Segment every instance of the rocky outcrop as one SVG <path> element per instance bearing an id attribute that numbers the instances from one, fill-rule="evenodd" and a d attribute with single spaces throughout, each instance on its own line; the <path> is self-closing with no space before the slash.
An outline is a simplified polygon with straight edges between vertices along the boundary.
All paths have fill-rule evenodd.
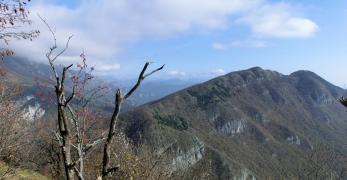
<path id="1" fill-rule="evenodd" d="M 28 105 L 24 110 L 23 118 L 27 120 L 28 121 L 33 121 L 37 119 L 39 119 L 45 115 L 45 111 L 41 106 L 39 103 L 35 103 L 35 105 Z"/>
<path id="2" fill-rule="evenodd" d="M 215 128 L 215 132 L 227 135 L 234 135 L 238 134 L 243 133 L 246 127 L 245 120 L 241 119 L 238 120 L 234 120 L 226 121 L 226 122 L 222 120 L 224 122 L 220 123 L 216 123 Z"/>
<path id="3" fill-rule="evenodd" d="M 202 142 L 197 138 L 195 138 L 194 144 L 187 150 L 186 151 L 181 149 L 179 146 L 176 151 L 176 156 L 173 158 L 171 166 L 174 172 L 175 171 L 181 169 L 186 169 L 192 166 L 202 159 L 205 151 L 205 144 Z"/>

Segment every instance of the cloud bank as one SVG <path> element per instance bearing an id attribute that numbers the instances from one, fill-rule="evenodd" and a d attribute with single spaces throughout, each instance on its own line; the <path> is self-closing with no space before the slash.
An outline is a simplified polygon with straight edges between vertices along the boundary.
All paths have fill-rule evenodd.
<path id="1" fill-rule="evenodd" d="M 226 50 L 232 48 L 263 48 L 268 47 L 268 43 L 262 40 L 253 39 L 249 39 L 249 40 L 236 41 L 228 42 L 222 43 L 224 42 L 213 42 L 211 46 L 215 49 L 218 50 Z"/>
<path id="2" fill-rule="evenodd" d="M 266 0 L 155 0 L 149 0 L 144 3 L 139 0 L 119 0 L 115 1 L 103 0 L 96 1 L 88 0 L 81 0 L 79 6 L 72 8 L 62 5 L 58 5 L 46 0 L 33 2 L 31 9 L 34 22 L 32 27 L 40 29 L 42 33 L 40 37 L 32 42 L 12 42 L 11 46 L 17 50 L 18 54 L 33 59 L 44 61 L 44 55 L 51 43 L 52 38 L 42 23 L 36 16 L 37 12 L 48 21 L 56 30 L 59 45 L 63 46 L 66 39 L 70 34 L 74 34 L 69 49 L 60 62 L 75 62 L 79 60 L 78 56 L 84 50 L 88 58 L 96 67 L 96 71 L 111 72 L 121 68 L 119 58 L 127 46 L 147 38 L 157 38 L 174 36 L 189 32 L 218 32 L 218 30 L 228 30 L 232 25 L 234 29 L 239 25 L 246 25 L 250 30 L 252 34 L 260 38 L 305 38 L 313 36 L 318 29 L 316 23 L 293 10 L 289 4 L 270 2 Z M 214 48 L 223 49 L 223 44 L 214 43 Z M 233 46 L 257 45 L 249 42 L 245 44 L 240 43 Z"/>
<path id="3" fill-rule="evenodd" d="M 249 25 L 254 33 L 258 36 L 261 37 L 290 38 L 307 38 L 313 36 L 318 29 L 318 25 L 311 20 L 306 18 L 303 18 L 295 14 L 295 10 L 293 10 L 288 4 L 281 3 L 277 4 L 263 4 L 257 8 L 253 10 L 244 17 L 239 21 Z"/>

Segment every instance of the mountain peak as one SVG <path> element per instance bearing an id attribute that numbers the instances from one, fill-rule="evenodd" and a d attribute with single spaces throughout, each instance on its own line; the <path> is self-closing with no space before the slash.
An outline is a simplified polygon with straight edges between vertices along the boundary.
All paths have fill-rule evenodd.
<path id="1" fill-rule="evenodd" d="M 290 74 L 290 76 L 295 77 L 304 77 L 302 76 L 307 77 L 316 77 L 320 78 L 320 76 L 313 72 L 308 70 L 298 70 L 300 71 L 296 71 Z"/>
<path id="2" fill-rule="evenodd" d="M 336 144 L 341 144 L 344 140 L 347 123 L 345 119 L 345 109 L 335 100 L 344 93 L 342 89 L 335 87 L 311 71 L 297 71 L 288 76 L 269 70 L 265 70 L 259 67 L 254 67 L 246 70 L 234 72 L 186 89 L 149 104 L 142 106 L 135 110 L 124 114 L 122 122 L 127 136 L 136 143 L 142 143 L 152 148 L 163 147 L 171 147 L 170 152 L 167 156 L 173 159 L 175 168 L 196 169 L 204 169 L 204 171 L 194 172 L 204 174 L 206 169 L 216 168 L 216 163 L 204 163 L 208 162 L 217 162 L 224 165 L 226 170 L 221 170 L 218 174 L 228 174 L 228 177 L 220 179 L 231 179 L 230 171 L 231 167 L 235 168 L 235 173 L 243 172 L 241 168 L 245 167 L 258 176 L 257 179 L 269 179 L 273 173 L 281 175 L 283 171 L 272 168 L 280 164 L 291 176 L 295 176 L 299 162 L 306 163 L 305 153 L 312 148 L 312 139 L 319 139 L 330 143 L 333 138 Z M 260 171 L 258 164 L 264 165 Z M 276 162 L 275 158 L 282 159 Z M 210 172 L 215 175 L 215 170 Z"/>
<path id="3" fill-rule="evenodd" d="M 320 84 L 329 87 L 337 87 L 324 79 L 315 73 L 311 71 L 307 70 L 301 70 L 294 72 L 289 75 L 289 77 L 291 77 L 300 81 L 306 84 L 310 82 L 312 83 L 315 82 L 315 84 Z"/>
<path id="4" fill-rule="evenodd" d="M 267 70 L 264 69 L 260 67 L 253 67 L 245 70 L 244 70 L 232 72 L 226 75 L 228 77 L 232 78 L 232 77 L 237 79 L 240 78 L 246 81 L 250 81 L 253 79 L 271 79 L 275 77 L 279 77 L 283 75 L 275 71 Z"/>
<path id="5" fill-rule="evenodd" d="M 264 69 L 258 66 L 256 66 L 251 68 L 247 69 L 250 71 L 266 71 Z"/>

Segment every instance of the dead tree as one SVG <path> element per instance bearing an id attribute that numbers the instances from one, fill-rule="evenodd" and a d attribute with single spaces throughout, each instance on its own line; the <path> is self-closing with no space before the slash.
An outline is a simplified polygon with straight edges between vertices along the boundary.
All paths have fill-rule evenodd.
<path id="1" fill-rule="evenodd" d="M 64 66 L 60 72 L 55 64 L 56 60 L 68 49 L 70 40 L 71 40 L 72 36 L 69 37 L 63 49 L 59 51 L 57 45 L 57 41 L 55 33 L 46 21 L 40 17 L 51 33 L 54 41 L 54 43 L 46 55 L 48 61 L 54 77 L 55 91 L 57 107 L 57 120 L 58 130 L 55 134 L 56 140 L 58 141 L 62 155 L 65 175 L 68 180 L 74 179 L 76 177 L 82 180 L 84 179 L 84 160 L 93 149 L 106 140 L 104 144 L 104 151 L 102 162 L 102 177 L 105 177 L 112 173 L 117 171 L 118 167 L 111 167 L 111 146 L 116 134 L 117 122 L 121 107 L 122 102 L 130 97 L 138 88 L 144 79 L 157 72 L 163 69 L 164 65 L 146 74 L 146 72 L 150 64 L 149 61 L 145 64 L 141 72 L 135 85 L 122 97 L 120 89 L 117 89 L 115 95 L 115 107 L 111 119 L 107 137 L 101 137 L 88 143 L 84 142 L 84 128 L 81 128 L 81 119 L 72 104 L 72 103 L 76 98 L 77 84 L 72 77 L 73 84 L 72 91 L 69 96 L 66 96 L 67 92 L 65 85 L 68 71 L 73 65 Z M 82 56 L 83 62 L 85 61 L 84 56 Z"/>
<path id="2" fill-rule="evenodd" d="M 72 37 L 70 36 L 68 41 L 66 44 L 66 48 L 61 51 L 57 56 L 53 57 L 52 56 L 53 51 L 58 47 L 55 45 L 51 47 L 49 52 L 46 56 L 48 59 L 51 68 L 54 74 L 56 81 L 55 90 L 57 101 L 58 123 L 59 131 L 56 135 L 62 150 L 64 165 L 66 175 L 67 179 L 74 179 L 75 173 L 74 166 L 72 160 L 71 150 L 72 140 L 72 136 L 70 130 L 70 124 L 67 119 L 67 115 L 66 108 L 68 104 L 74 95 L 74 91 L 67 99 L 65 95 L 64 83 L 66 76 L 66 71 L 73 66 L 71 65 L 63 68 L 62 76 L 59 76 L 54 63 L 59 54 L 61 54 L 65 51 L 68 46 L 69 41 Z"/>
<path id="3" fill-rule="evenodd" d="M 46 56 L 53 74 L 55 81 L 55 90 L 57 106 L 57 118 L 58 132 L 55 133 L 56 138 L 59 143 L 61 149 L 65 174 L 66 178 L 70 180 L 75 178 L 76 173 L 79 179 L 83 179 L 76 167 L 76 162 L 74 162 L 72 155 L 73 140 L 73 136 L 71 132 L 71 127 L 73 123 L 73 118 L 68 117 L 69 104 L 75 95 L 75 86 L 72 90 L 72 93 L 67 97 L 65 94 L 65 83 L 67 72 L 73 65 L 72 63 L 68 66 L 64 66 L 60 75 L 56 67 L 55 62 L 68 48 L 70 40 L 71 40 L 72 36 L 69 37 L 64 48 L 55 54 L 54 54 L 58 49 L 57 45 L 57 41 L 55 33 L 52 29 L 44 19 L 40 17 L 45 24 L 48 28 L 51 33 L 54 40 L 54 44 L 49 50 Z"/>
<path id="4" fill-rule="evenodd" d="M 108 175 L 113 173 L 117 171 L 119 167 L 116 166 L 112 167 L 110 162 L 111 156 L 111 146 L 114 138 L 116 134 L 116 130 L 117 126 L 118 118 L 120 112 L 121 106 L 123 101 L 128 99 L 138 88 L 141 84 L 144 79 L 153 74 L 163 69 L 164 65 L 154 70 L 147 74 L 145 74 L 147 69 L 150 64 L 148 61 L 144 66 L 141 72 L 135 85 L 123 96 L 121 94 L 121 90 L 118 88 L 115 93 L 115 106 L 113 114 L 111 118 L 109 129 L 109 130 L 106 141 L 104 145 L 103 157 L 102 168 L 102 177 L 107 177 Z"/>

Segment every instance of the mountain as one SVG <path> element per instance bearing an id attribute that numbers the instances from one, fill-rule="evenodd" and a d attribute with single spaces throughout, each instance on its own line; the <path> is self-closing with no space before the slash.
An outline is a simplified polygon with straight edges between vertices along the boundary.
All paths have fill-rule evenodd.
<path id="1" fill-rule="evenodd" d="M 51 72 L 48 65 L 34 61 L 31 61 L 25 58 L 13 57 L 8 57 L 1 61 L 0 67 L 5 68 L 10 76 L 11 77 L 15 79 L 11 79 L 12 81 L 19 82 L 24 85 L 30 85 L 35 84 L 35 80 L 37 79 L 46 81 L 50 79 L 51 75 Z"/>
<path id="2" fill-rule="evenodd" d="M 51 100 L 55 98 L 54 89 L 54 83 L 50 67 L 46 64 L 19 57 L 6 57 L 0 64 L 0 68 L 5 69 L 7 73 L 5 80 L 10 86 L 20 85 L 21 89 L 21 93 L 16 99 L 23 102 L 28 115 L 28 119 L 33 119 L 35 114 L 38 112 L 42 115 L 54 108 L 55 108 L 54 104 Z M 160 80 L 145 82 L 131 98 L 124 103 L 123 110 L 127 110 L 137 106 L 163 97 L 169 94 L 185 88 L 194 84 L 196 81 L 186 81 L 176 79 L 172 80 Z M 103 110 L 107 113 L 112 111 L 114 104 L 114 90 L 119 87 L 124 91 L 127 91 L 136 81 L 136 79 L 132 80 L 115 80 L 111 78 L 107 78 L 96 76 L 90 83 L 89 88 L 91 89 L 100 85 L 108 87 L 102 92 L 103 96 L 99 97 L 93 105 L 97 107 L 98 110 Z M 58 65 L 58 69 L 63 67 Z"/>
<path id="3" fill-rule="evenodd" d="M 176 179 L 297 179 L 310 168 L 312 164 L 318 164 L 321 170 L 327 163 L 326 158 L 319 156 L 316 161 L 312 161 L 311 155 L 319 150 L 317 144 L 322 143 L 333 147 L 333 151 L 346 156 L 347 150 L 345 139 L 347 132 L 346 109 L 341 106 L 337 100 L 340 96 L 347 94 L 345 90 L 331 84 L 312 72 L 308 71 L 299 71 L 286 75 L 256 67 L 243 71 L 234 72 L 188 88 L 194 82 L 183 82 L 176 80 L 157 81 L 145 82 L 130 102 L 126 102 L 125 109 L 121 117 L 120 126 L 135 145 L 148 149 L 163 160 L 161 166 L 168 168 Z M 33 119 L 36 115 L 49 114 L 55 104 L 47 102 L 46 96 L 54 92 L 53 83 L 50 79 L 50 71 L 47 65 L 20 58 L 10 58 L 0 63 L 0 67 L 7 69 L 6 83 L 12 85 L 19 84 L 22 88 L 22 92 L 17 98 L 18 102 L 23 102 L 28 119 Z M 124 90 L 129 88 L 133 81 L 117 83 L 103 79 L 111 87 L 109 92 L 100 100 L 92 104 L 99 110 L 111 111 L 113 106 L 113 90 L 118 86 Z M 325 174 L 334 174 L 333 171 L 319 171 Z M 324 156 L 336 154 L 318 152 Z M 312 163 L 320 160 L 322 163 Z M 165 95 L 180 90 L 170 95 Z"/>
<path id="4" fill-rule="evenodd" d="M 154 153 L 164 159 L 168 168 L 181 179 L 299 179 L 307 168 L 311 167 L 312 163 L 309 155 L 318 150 L 316 144 L 321 143 L 330 144 L 343 154 L 346 154 L 345 138 L 347 134 L 347 112 L 337 101 L 340 96 L 346 94 L 345 90 L 331 84 L 312 72 L 308 71 L 298 71 L 288 75 L 256 67 L 247 70 L 234 72 L 188 88 L 175 93 L 154 102 L 149 103 L 122 114 L 120 126 L 128 137 L 138 146 L 147 147 Z"/>
<path id="5" fill-rule="evenodd" d="M 153 80 L 147 79 L 149 80 L 144 81 L 134 94 L 129 98 L 129 100 L 133 107 L 139 106 L 152 101 L 157 100 L 166 96 L 173 93 L 193 85 L 198 83 L 200 81 L 196 80 L 189 80 L 171 79 L 167 79 Z M 134 80 L 127 80 L 119 81 L 121 80 L 110 81 L 113 86 L 112 90 L 113 89 L 117 89 L 117 85 L 124 88 L 122 88 L 123 92 L 129 91 L 130 88 L 135 84 L 136 80 L 137 79 L 132 79 Z"/>

